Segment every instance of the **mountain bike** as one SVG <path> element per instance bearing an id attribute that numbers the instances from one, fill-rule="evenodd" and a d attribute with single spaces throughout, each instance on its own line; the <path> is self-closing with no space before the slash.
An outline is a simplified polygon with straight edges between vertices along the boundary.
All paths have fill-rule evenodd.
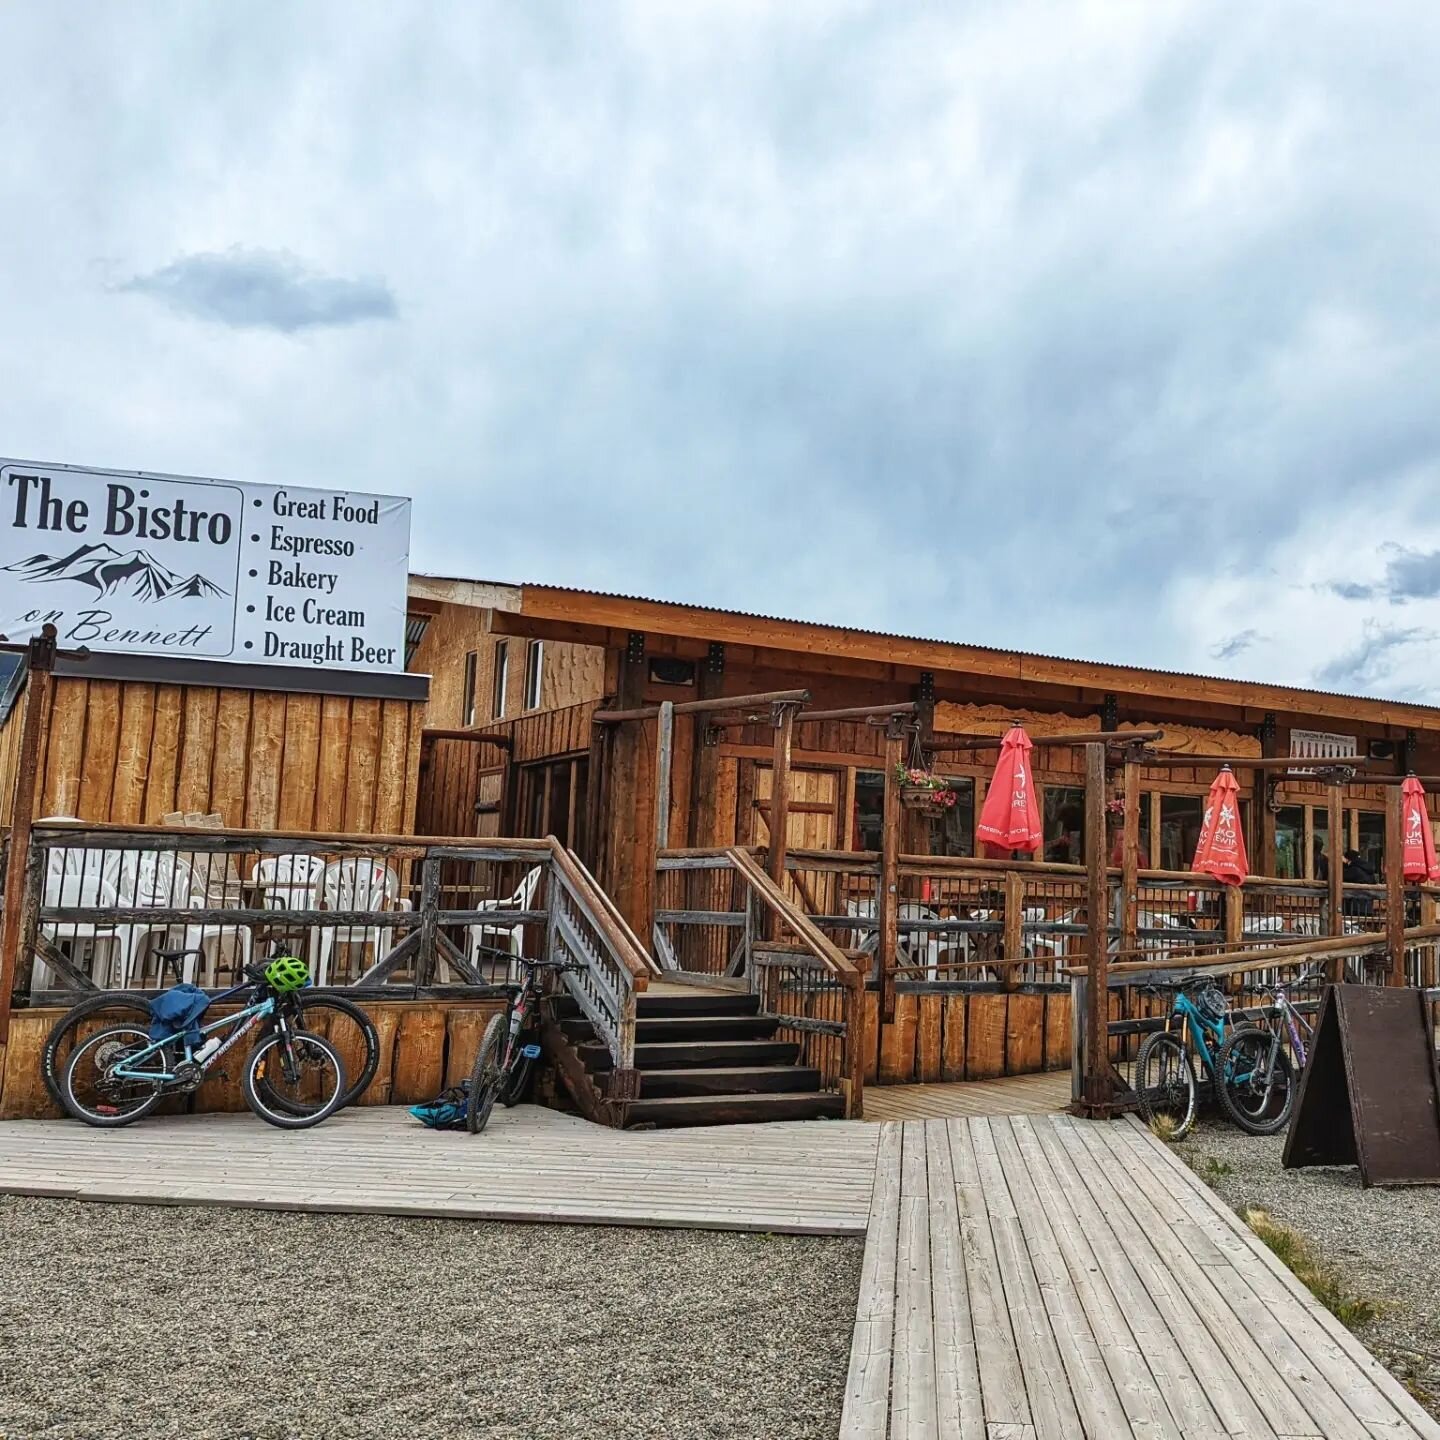
<path id="1" fill-rule="evenodd" d="M 1179 981 L 1175 986 L 1173 1006 L 1164 1028 L 1147 1036 L 1136 1057 L 1132 1082 L 1140 1112 L 1149 1124 L 1161 1116 L 1169 1117 L 1175 1125 L 1171 1138 L 1180 1139 L 1194 1126 L 1200 1090 L 1191 1055 L 1198 1056 L 1208 1084 L 1217 1092 L 1223 1089 L 1224 1070 L 1219 1058 L 1225 1042 L 1239 1033 L 1224 995 L 1207 976 Z M 1158 994 L 1168 987 L 1142 986 L 1146 993 Z"/>
<path id="2" fill-rule="evenodd" d="M 298 1029 L 323 1034 L 344 1058 L 348 1084 L 338 1109 L 354 1103 L 374 1079 L 379 1063 L 379 1039 L 373 1020 L 359 1004 L 342 996 L 303 989 L 286 996 L 292 1025 Z M 109 991 L 87 996 L 60 1017 L 47 1036 L 41 1057 L 42 1079 L 55 1104 L 62 1107 L 61 1076 L 76 1039 L 96 1025 L 141 1020 L 148 1027 L 152 994 L 132 991 Z M 164 974 L 172 974 L 175 984 L 181 981 L 184 958 L 203 954 L 197 949 L 155 950 Z M 244 984 L 222 993 L 211 1003 L 218 1003 L 250 987 Z"/>
<path id="3" fill-rule="evenodd" d="M 570 962 L 511 957 L 506 951 L 505 959 L 512 959 L 524 970 L 520 984 L 510 986 L 507 1010 L 493 1017 L 487 1026 L 471 1073 L 466 1104 L 466 1128 L 473 1134 L 484 1131 L 497 1098 L 509 1108 L 524 1098 L 541 1045 L 533 1037 L 542 993 L 540 982 L 541 972 L 583 971 L 584 966 Z"/>
<path id="4" fill-rule="evenodd" d="M 225 1054 L 259 1024 L 261 1035 L 242 1072 L 242 1092 L 249 1108 L 262 1119 L 279 1128 L 295 1130 L 317 1125 L 338 1109 L 346 1089 L 344 1064 L 336 1048 L 321 1036 L 295 1026 L 295 1010 L 286 997 L 310 980 L 304 962 L 282 955 L 265 966 L 246 966 L 246 982 L 220 998 L 248 991 L 248 1002 L 236 1013 L 152 1039 L 148 1027 L 130 1023 L 107 1027 L 78 1041 L 65 1066 L 60 1083 L 62 1105 L 72 1116 L 92 1126 L 112 1128 L 130 1124 L 154 1110 L 167 1095 L 193 1092 Z"/>
<path id="5" fill-rule="evenodd" d="M 1297 1094 L 1297 1069 L 1303 1071 L 1307 1056 L 1307 1042 L 1313 1038 L 1313 1028 L 1289 997 L 1291 989 L 1307 985 L 1324 972 L 1317 965 L 1306 970 L 1293 981 L 1274 985 L 1262 1012 L 1272 1022 L 1269 1028 L 1246 1026 L 1235 1030 L 1221 1046 L 1217 1062 L 1227 1082 L 1219 1092 L 1220 1105 L 1235 1124 L 1248 1133 L 1259 1135 L 1277 1134 L 1288 1123 Z"/>

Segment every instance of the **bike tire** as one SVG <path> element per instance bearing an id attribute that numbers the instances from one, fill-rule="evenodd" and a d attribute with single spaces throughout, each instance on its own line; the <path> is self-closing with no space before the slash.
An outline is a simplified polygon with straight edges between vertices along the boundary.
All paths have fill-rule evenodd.
<path id="1" fill-rule="evenodd" d="M 338 1110 L 347 1086 L 343 1062 L 337 1049 L 327 1040 L 311 1031 L 297 1030 L 287 1036 L 275 1031 L 261 1040 L 249 1057 L 242 1078 L 242 1089 L 247 1105 L 261 1119 L 278 1128 L 289 1130 L 309 1128 L 320 1123 Z M 316 1053 L 326 1068 L 333 1072 L 333 1079 L 327 1082 L 313 1107 L 289 1103 L 282 1107 L 274 1103 L 276 1092 L 264 1079 L 263 1070 L 273 1052 L 288 1042 Z"/>
<path id="2" fill-rule="evenodd" d="M 297 998 L 298 1014 L 297 1029 L 309 1033 L 321 1033 L 340 1054 L 345 1066 L 347 1085 L 337 1109 L 343 1109 L 357 1101 L 374 1079 L 379 1063 L 379 1045 L 378 1032 L 372 1019 L 360 1005 L 344 997 L 326 994 L 310 996 L 302 994 Z M 271 1088 L 267 1099 L 284 1110 L 290 1103 Z M 322 1030 L 311 1031 L 310 1021 L 319 1017 L 323 1011 L 329 1020 Z M 333 1018 L 337 1015 L 344 1017 L 344 1027 L 338 1034 Z"/>
<path id="3" fill-rule="evenodd" d="M 101 992 L 79 1002 L 58 1019 L 50 1030 L 42 1050 L 41 1062 L 42 1078 L 48 1093 L 57 1106 L 66 1109 L 60 1087 L 70 1052 L 66 1047 L 66 1042 L 75 1038 L 75 1033 L 82 1021 L 113 1012 L 118 1023 L 122 1017 L 137 1016 L 149 1022 L 149 997 L 136 992 Z"/>
<path id="4" fill-rule="evenodd" d="M 82 1100 L 77 1093 L 77 1070 L 104 1044 L 133 1042 L 138 1049 L 149 1044 L 148 1030 L 131 1024 L 108 1027 L 81 1041 L 68 1057 L 61 1081 L 61 1102 L 67 1113 L 83 1123 L 98 1128 L 116 1128 L 133 1123 L 153 1111 L 166 1093 L 164 1084 L 157 1082 L 149 1094 L 140 1098 L 133 1108 L 117 1114 L 107 1114 Z"/>
<path id="5" fill-rule="evenodd" d="M 478 1134 L 485 1129 L 503 1081 L 499 1066 L 504 1039 L 508 1026 L 508 1015 L 503 1013 L 492 1017 L 484 1033 L 471 1074 L 466 1110 L 466 1126 L 471 1134 Z"/>
<path id="6" fill-rule="evenodd" d="M 1161 1114 L 1173 1118 L 1176 1127 L 1171 1137 L 1177 1140 L 1184 1137 L 1194 1125 L 1198 1107 L 1198 1086 L 1188 1049 L 1177 1036 L 1167 1031 L 1158 1031 L 1146 1037 L 1136 1057 L 1132 1080 L 1141 1116 L 1151 1125 Z"/>
<path id="7" fill-rule="evenodd" d="M 533 1076 L 535 1063 L 533 1059 L 522 1057 L 516 1064 L 499 1097 L 505 1108 L 512 1108 L 526 1099 Z"/>
<path id="8" fill-rule="evenodd" d="M 1277 1041 L 1271 1033 L 1253 1025 L 1234 1030 L 1221 1045 L 1216 1058 L 1216 1090 L 1221 1110 L 1241 1130 L 1254 1135 L 1274 1135 L 1288 1124 L 1297 1095 L 1297 1083 L 1292 1061 L 1284 1044 Z M 1246 1064 L 1242 1054 L 1258 1038 L 1263 1042 L 1266 1064 L 1272 1045 L 1275 1051 L 1275 1092 L 1268 1099 L 1230 1077 Z M 1247 1099 L 1260 1101 L 1258 1115 L 1254 1104 L 1247 1106 Z"/>

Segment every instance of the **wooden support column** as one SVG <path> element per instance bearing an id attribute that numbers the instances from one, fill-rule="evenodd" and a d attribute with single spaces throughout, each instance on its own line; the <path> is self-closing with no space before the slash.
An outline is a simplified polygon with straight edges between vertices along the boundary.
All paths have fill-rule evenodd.
<path id="1" fill-rule="evenodd" d="M 1023 957 L 1024 947 L 1023 934 L 1024 914 L 1024 877 L 1020 872 L 1011 870 L 1005 873 L 1003 948 L 1006 962 L 1001 975 L 1002 988 L 1007 991 L 1016 989 L 1019 970 L 1017 962 Z"/>
<path id="2" fill-rule="evenodd" d="M 1329 931 L 1332 936 L 1344 935 L 1343 888 L 1343 842 L 1341 835 L 1343 820 L 1343 793 L 1340 783 L 1331 779 L 1328 790 L 1328 830 L 1326 852 L 1328 876 Z M 1332 983 L 1339 983 L 1344 979 L 1345 957 L 1338 955 L 1329 960 L 1329 977 Z"/>
<path id="3" fill-rule="evenodd" d="M 601 818 L 606 798 L 605 773 L 609 748 L 609 726 L 592 723 L 587 765 L 585 832 L 580 851 L 584 863 L 594 876 L 603 874 L 603 853 L 604 831 Z"/>
<path id="4" fill-rule="evenodd" d="M 1275 876 L 1277 861 L 1276 834 L 1276 815 L 1269 805 L 1272 772 L 1262 769 L 1252 770 L 1252 801 L 1258 821 L 1258 874 Z M 1277 730 L 1275 716 L 1267 712 L 1259 730 L 1262 758 L 1277 758 Z"/>
<path id="5" fill-rule="evenodd" d="M 897 720 L 890 723 L 886 730 L 880 871 L 877 916 L 879 924 L 878 953 L 881 994 L 880 1010 L 882 1022 L 892 1022 L 895 1014 L 895 971 L 898 947 L 898 860 L 902 835 L 902 820 L 897 771 L 904 757 L 904 726 Z"/>
<path id="6" fill-rule="evenodd" d="M 1123 769 L 1123 802 L 1124 806 L 1121 865 L 1121 947 L 1127 959 L 1136 959 L 1138 922 L 1138 871 L 1142 864 L 1139 845 L 1140 835 L 1140 766 L 1134 754 L 1126 754 Z M 1148 866 L 1148 855 L 1144 863 Z"/>
<path id="7" fill-rule="evenodd" d="M 669 848 L 674 732 L 674 704 L 668 700 L 660 703 L 657 721 L 657 735 L 655 793 L 654 847 L 657 852 Z"/>
<path id="8" fill-rule="evenodd" d="M 27 672 L 18 755 L 13 783 L 8 855 L 0 920 L 0 1047 L 8 1042 L 12 997 L 18 979 L 28 993 L 33 957 L 22 941 L 27 931 L 33 933 L 36 907 L 40 898 L 38 889 L 26 883 L 31 876 L 31 831 L 34 818 L 43 741 L 48 724 L 52 692 L 56 628 L 46 623 L 40 636 L 31 639 L 25 653 Z"/>
<path id="9" fill-rule="evenodd" d="M 1108 930 L 1109 910 L 1105 842 L 1105 747 L 1094 742 L 1085 746 L 1085 819 L 1084 832 L 1087 878 L 1087 1023 L 1085 1053 L 1085 1109 L 1094 1116 L 1108 1115 L 1113 1096 L 1108 1037 Z"/>
<path id="10" fill-rule="evenodd" d="M 769 818 L 769 874 L 776 887 L 784 894 L 786 888 L 786 860 L 788 848 L 788 821 L 790 801 L 791 761 L 795 708 L 789 704 L 777 704 L 774 709 L 774 731 Z M 767 932 L 772 940 L 779 937 L 781 925 L 780 917 L 772 912 L 767 923 Z"/>
<path id="11" fill-rule="evenodd" d="M 693 730 L 690 803 L 687 821 L 687 845 L 698 847 L 709 846 L 731 838 L 728 831 L 722 831 L 717 814 L 720 768 L 720 751 L 707 714 L 701 711 L 692 717 Z M 718 698 L 724 689 L 725 646 L 713 642 L 698 675 L 698 699 L 706 700 Z M 737 843 L 744 843 L 744 837 L 736 836 Z"/>
<path id="12" fill-rule="evenodd" d="M 1386 891 L 1385 908 L 1387 951 L 1389 962 L 1386 984 L 1393 986 L 1405 985 L 1404 954 L 1405 903 L 1403 868 L 1403 797 L 1401 787 L 1393 784 L 1386 787 L 1385 876 Z"/>

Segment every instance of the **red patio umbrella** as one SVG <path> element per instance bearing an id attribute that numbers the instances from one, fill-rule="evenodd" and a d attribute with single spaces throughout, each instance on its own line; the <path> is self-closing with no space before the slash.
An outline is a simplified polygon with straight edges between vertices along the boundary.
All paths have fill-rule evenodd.
<path id="1" fill-rule="evenodd" d="M 1238 786 L 1230 767 L 1224 766 L 1209 789 L 1202 826 L 1192 867 L 1194 871 L 1211 875 L 1228 885 L 1239 885 L 1248 873 L 1248 862 L 1239 819 Z"/>
<path id="2" fill-rule="evenodd" d="M 977 836 L 991 856 L 1006 855 L 1015 850 L 1034 852 L 1042 845 L 1043 833 L 1033 785 L 1029 756 L 1034 744 L 1018 724 L 1003 736 L 998 762 L 990 783 L 977 827 Z"/>
<path id="3" fill-rule="evenodd" d="M 1423 786 L 1416 776 L 1410 775 L 1404 781 L 1402 787 L 1402 873 L 1405 880 L 1422 882 L 1440 879 L 1440 863 L 1437 858 L 1432 828 L 1426 808 Z"/>

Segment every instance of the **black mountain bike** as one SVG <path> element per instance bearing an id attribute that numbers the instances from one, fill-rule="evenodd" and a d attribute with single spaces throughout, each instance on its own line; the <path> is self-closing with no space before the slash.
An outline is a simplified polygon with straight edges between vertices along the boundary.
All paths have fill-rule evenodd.
<path id="1" fill-rule="evenodd" d="M 484 1130 L 497 1097 L 507 1107 L 519 1103 L 525 1096 L 536 1060 L 542 1051 L 536 1034 L 541 993 L 540 972 L 582 971 L 585 967 L 570 962 L 511 957 L 524 971 L 521 983 L 510 987 L 508 1009 L 492 1018 L 485 1030 L 471 1075 L 466 1106 L 466 1127 L 473 1134 Z"/>
<path id="2" fill-rule="evenodd" d="M 329 1040 L 344 1060 L 347 1084 L 336 1109 L 352 1104 L 373 1081 L 379 1063 L 379 1042 L 375 1024 L 361 1006 L 343 996 L 302 990 L 281 998 L 293 1028 L 320 1034 Z M 110 991 L 88 996 L 65 1013 L 53 1026 L 41 1054 L 42 1076 L 51 1098 L 64 1109 L 60 1079 L 76 1042 L 94 1030 L 142 1018 L 148 1026 L 151 994 L 127 991 Z M 202 955 L 196 949 L 152 951 L 179 984 L 185 957 Z"/>

